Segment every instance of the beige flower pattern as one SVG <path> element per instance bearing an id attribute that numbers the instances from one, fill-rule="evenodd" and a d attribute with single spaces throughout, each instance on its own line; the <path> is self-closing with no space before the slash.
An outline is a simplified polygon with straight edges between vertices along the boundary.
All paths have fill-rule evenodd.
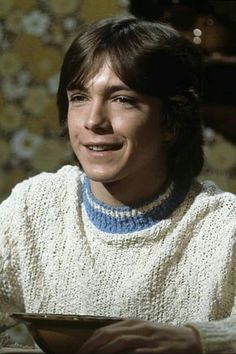
<path id="1" fill-rule="evenodd" d="M 1 0 L 0 13 L 0 47 L 1 51 L 0 62 L 0 173 L 0 201 L 6 198 L 15 184 L 42 171 L 54 171 L 63 164 L 72 163 L 72 153 L 68 142 L 61 139 L 56 104 L 56 93 L 60 68 L 65 49 L 68 44 L 68 38 L 73 39 L 81 22 L 80 15 L 80 8 L 81 4 L 79 0 Z"/>
<path id="2" fill-rule="evenodd" d="M 119 0 L 101 0 L 97 2 L 92 0 L 1 0 L 0 11 L 0 48 L 1 52 L 0 61 L 0 178 L 0 201 L 5 199 L 9 194 L 13 186 L 22 180 L 43 171 L 54 171 L 63 164 L 74 163 L 71 148 L 68 142 L 60 137 L 60 130 L 56 102 L 56 95 L 58 84 L 59 74 L 63 56 L 69 45 L 75 36 L 81 23 L 99 18 L 115 15 L 125 11 L 125 6 L 121 5 Z"/>

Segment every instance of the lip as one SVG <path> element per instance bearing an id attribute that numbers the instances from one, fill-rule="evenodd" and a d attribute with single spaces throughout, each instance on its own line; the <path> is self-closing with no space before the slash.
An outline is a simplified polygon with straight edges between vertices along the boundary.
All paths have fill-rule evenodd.
<path id="1" fill-rule="evenodd" d="M 93 141 L 93 143 L 89 143 L 83 144 L 84 151 L 88 158 L 92 161 L 104 159 L 109 159 L 109 160 L 114 157 L 120 152 L 123 147 L 124 144 L 118 143 L 109 144 L 104 142 L 102 143 L 96 143 L 96 145 Z M 103 145 L 112 147 L 109 149 L 98 151 L 100 150 L 92 150 L 88 147 L 91 146 L 105 146 Z"/>
<path id="2" fill-rule="evenodd" d="M 90 162 L 99 162 L 97 161 L 107 162 L 114 158 L 119 154 L 120 150 L 106 150 L 100 151 L 90 150 L 89 148 L 85 147 L 85 152 L 87 157 Z"/>
<path id="3" fill-rule="evenodd" d="M 88 142 L 85 144 L 82 145 L 90 151 L 93 152 L 99 152 L 114 151 L 120 150 L 123 146 L 123 143 L 115 143 L 101 142 L 97 143 L 93 142 Z M 106 148 L 108 149 L 99 151 L 93 150 L 92 150 L 89 148 L 94 146 L 99 147 L 108 147 Z"/>

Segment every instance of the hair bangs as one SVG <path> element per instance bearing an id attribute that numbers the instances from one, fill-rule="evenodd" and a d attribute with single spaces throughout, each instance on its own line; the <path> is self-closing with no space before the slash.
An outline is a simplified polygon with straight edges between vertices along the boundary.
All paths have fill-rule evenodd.
<path id="1" fill-rule="evenodd" d="M 77 70 L 73 72 L 73 73 L 68 81 L 67 86 L 67 90 L 74 90 L 85 86 L 87 82 L 97 74 L 103 65 L 106 60 L 107 54 L 104 52 L 97 53 L 95 52 L 85 58 L 84 59 L 80 64 L 76 66 Z"/>

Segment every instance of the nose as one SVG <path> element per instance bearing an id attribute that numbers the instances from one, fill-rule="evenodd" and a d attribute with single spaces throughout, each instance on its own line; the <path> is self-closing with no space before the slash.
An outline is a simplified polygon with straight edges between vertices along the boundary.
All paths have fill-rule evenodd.
<path id="1" fill-rule="evenodd" d="M 109 130 L 111 127 L 108 110 L 105 103 L 100 99 L 96 99 L 98 100 L 95 100 L 90 103 L 86 118 L 85 125 L 85 127 L 89 130 L 95 131 L 100 130 Z"/>

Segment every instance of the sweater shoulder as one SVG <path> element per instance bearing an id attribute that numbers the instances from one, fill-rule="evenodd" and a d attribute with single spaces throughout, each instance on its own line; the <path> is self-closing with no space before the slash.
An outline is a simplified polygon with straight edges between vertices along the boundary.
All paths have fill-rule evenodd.
<path id="1" fill-rule="evenodd" d="M 35 176 L 29 178 L 19 183 L 12 189 L 12 194 L 8 197 L 7 201 L 12 201 L 16 200 L 19 202 L 23 202 L 27 204 L 31 204 L 37 201 L 42 202 L 48 199 L 62 196 L 66 194 L 68 187 L 77 186 L 78 188 L 79 184 L 78 181 L 82 179 L 83 173 L 77 166 L 66 165 L 55 172 L 43 172 Z"/>
<path id="2" fill-rule="evenodd" d="M 57 171 L 52 173 L 50 172 L 43 172 L 35 176 L 30 178 L 24 182 L 32 192 L 36 191 L 40 192 L 41 190 L 46 191 L 46 190 L 50 192 L 52 190 L 62 189 L 66 187 L 67 183 L 71 182 L 72 184 L 76 181 L 81 178 L 83 174 L 81 170 L 76 166 L 69 165 L 65 165 Z"/>
<path id="3" fill-rule="evenodd" d="M 200 190 L 199 194 L 195 198 L 194 204 L 199 206 L 202 210 L 207 208 L 210 212 L 214 212 L 214 210 L 220 212 L 225 216 L 230 215 L 236 215 L 236 195 L 230 192 L 222 191 L 213 181 L 208 180 L 201 182 L 197 183 Z"/>
<path id="4" fill-rule="evenodd" d="M 220 201 L 224 203 L 228 201 L 232 203 L 235 207 L 236 205 L 236 195 L 230 192 L 228 192 L 224 191 L 217 186 L 213 181 L 207 180 L 200 183 L 203 197 L 206 198 L 214 199 Z"/>

